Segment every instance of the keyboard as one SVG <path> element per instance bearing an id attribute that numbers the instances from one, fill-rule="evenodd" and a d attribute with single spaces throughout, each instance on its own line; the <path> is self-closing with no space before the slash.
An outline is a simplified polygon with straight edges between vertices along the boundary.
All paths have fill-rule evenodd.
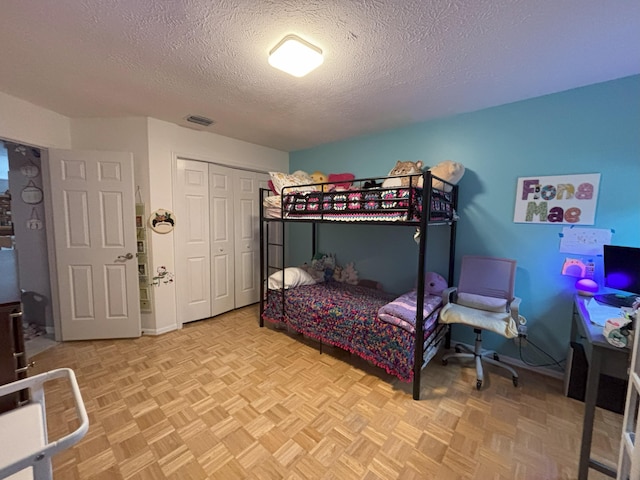
<path id="1" fill-rule="evenodd" d="M 632 307 L 633 304 L 636 298 L 634 295 L 624 296 L 617 294 L 602 294 L 594 296 L 595 300 L 600 303 L 615 307 Z"/>

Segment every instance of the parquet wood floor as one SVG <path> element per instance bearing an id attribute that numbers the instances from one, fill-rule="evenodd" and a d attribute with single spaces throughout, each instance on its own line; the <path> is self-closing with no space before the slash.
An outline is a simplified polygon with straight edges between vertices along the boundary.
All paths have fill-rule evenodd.
<path id="1" fill-rule="evenodd" d="M 423 372 L 423 400 L 412 401 L 410 386 L 337 349 L 324 348 L 321 355 L 317 344 L 270 328 L 258 328 L 256 305 L 211 319 L 186 325 L 181 331 L 135 339 L 63 343 L 37 355 L 33 374 L 59 367 L 74 368 L 90 418 L 90 431 L 80 443 L 54 458 L 55 479 L 385 479 L 496 479 L 576 479 L 583 409 L 583 403 L 563 396 L 561 381 L 523 370 L 519 387 L 514 388 L 508 375 L 488 366 L 483 391 L 476 391 L 474 369 L 451 362 L 445 368 L 436 357 Z M 593 455 L 615 465 L 622 420 L 621 416 L 597 408 Z M 47 401 L 50 436 L 56 437 L 74 428 L 71 397 L 63 384 L 53 384 Z M 606 478 L 592 470 L 589 479 Z"/>

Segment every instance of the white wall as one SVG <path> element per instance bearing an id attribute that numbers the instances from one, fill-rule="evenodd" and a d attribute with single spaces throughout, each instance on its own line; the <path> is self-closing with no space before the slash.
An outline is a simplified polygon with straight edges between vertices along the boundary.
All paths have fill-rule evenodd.
<path id="1" fill-rule="evenodd" d="M 178 156 L 191 159 L 225 164 L 234 167 L 242 167 L 265 171 L 289 171 L 289 153 L 221 136 L 213 133 L 193 130 L 158 120 L 145 118 L 71 119 L 0 92 L 0 138 L 45 148 L 82 149 L 128 151 L 133 153 L 136 182 L 141 188 L 142 198 L 149 213 L 159 208 L 173 209 L 173 178 L 175 161 Z M 142 317 L 142 326 L 145 333 L 159 334 L 178 328 L 177 322 L 175 284 L 162 284 L 153 291 L 153 313 Z M 149 265 L 152 274 L 158 266 L 164 266 L 171 272 L 175 272 L 173 233 L 162 235 L 153 233 L 150 237 L 149 247 L 151 255 Z"/>
<path id="2" fill-rule="evenodd" d="M 149 212 L 162 208 L 174 211 L 173 192 L 173 183 L 176 160 L 178 157 L 224 164 L 234 167 L 241 167 L 267 171 L 288 171 L 289 159 L 288 153 L 207 132 L 193 130 L 155 119 L 149 119 L 149 161 L 150 195 Z M 171 330 L 177 327 L 175 283 L 156 287 L 154 294 L 154 310 L 156 314 L 156 334 Z M 152 273 L 160 266 L 165 266 L 169 272 L 175 272 L 174 249 L 174 233 L 162 235 L 151 233 L 151 257 L 149 267 Z M 176 218 L 176 224 L 179 229 L 180 218 Z M 175 282 L 181 281 L 176 277 Z"/>
<path id="3" fill-rule="evenodd" d="M 70 122 L 69 118 L 49 110 L 42 108 L 30 103 L 0 92 L 0 138 L 34 146 L 60 148 L 70 148 L 71 144 Z"/>
<path id="4" fill-rule="evenodd" d="M 147 215 L 159 208 L 174 210 L 172 183 L 176 156 L 181 157 L 267 171 L 271 170 L 288 171 L 288 153 L 232 139 L 207 132 L 192 130 L 159 120 L 141 117 L 119 118 L 71 119 L 72 149 L 127 151 L 133 153 L 136 185 L 140 186 L 142 200 L 146 205 Z M 178 328 L 175 283 L 153 287 L 152 298 L 153 303 L 152 314 L 142 314 L 141 322 L 143 333 L 159 334 Z M 149 230 L 149 273 L 154 274 L 159 266 L 164 266 L 170 272 L 175 273 L 173 233 L 158 234 Z"/>

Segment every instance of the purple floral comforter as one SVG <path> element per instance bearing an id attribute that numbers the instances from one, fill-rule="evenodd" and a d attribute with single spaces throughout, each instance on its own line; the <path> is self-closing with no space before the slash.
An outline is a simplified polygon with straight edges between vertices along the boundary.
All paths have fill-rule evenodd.
<path id="1" fill-rule="evenodd" d="M 368 288 L 336 282 L 327 282 L 313 285 L 301 286 L 287 290 L 284 297 L 284 319 L 282 315 L 282 292 L 277 290 L 269 290 L 263 318 L 274 323 L 284 323 L 294 330 L 318 341 L 342 348 L 367 360 L 404 381 L 413 381 L 414 335 L 408 331 L 395 325 L 382 321 L 378 317 L 378 310 L 393 300 L 396 296 Z M 437 313 L 437 309 L 430 319 L 425 319 L 425 339 L 433 334 L 438 324 L 432 320 Z"/>

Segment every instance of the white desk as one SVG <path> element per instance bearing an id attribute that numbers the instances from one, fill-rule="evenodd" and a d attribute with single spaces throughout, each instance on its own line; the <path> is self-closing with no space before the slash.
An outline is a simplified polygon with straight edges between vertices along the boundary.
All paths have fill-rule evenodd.
<path id="1" fill-rule="evenodd" d="M 599 305 L 593 298 L 576 295 L 574 299 L 574 308 L 571 332 L 571 339 L 579 341 L 583 344 L 589 364 L 585 397 L 585 408 L 578 474 L 578 480 L 587 480 L 589 467 L 611 477 L 616 478 L 616 471 L 609 467 L 590 458 L 594 418 L 600 375 L 605 374 L 618 378 L 627 379 L 631 348 L 618 348 L 608 343 L 602 333 L 603 327 L 591 322 L 603 323 L 608 318 L 615 318 L 620 316 L 620 308 Z"/>

